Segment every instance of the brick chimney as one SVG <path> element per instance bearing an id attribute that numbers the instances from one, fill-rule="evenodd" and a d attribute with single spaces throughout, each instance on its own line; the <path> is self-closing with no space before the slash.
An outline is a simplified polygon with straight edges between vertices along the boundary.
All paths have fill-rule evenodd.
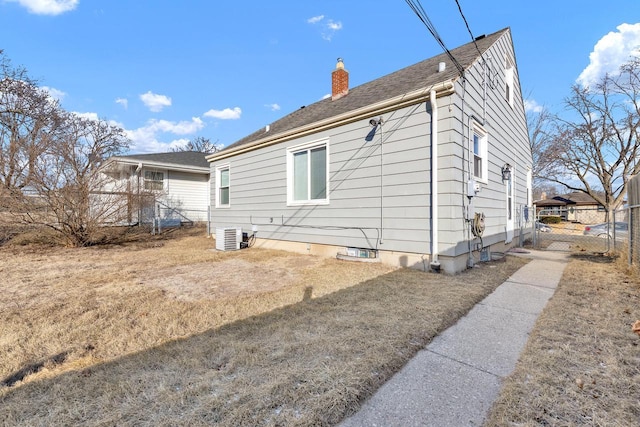
<path id="1" fill-rule="evenodd" d="M 349 88 L 349 73 L 344 68 L 344 64 L 342 58 L 338 58 L 336 68 L 332 73 L 332 100 L 338 99 L 348 94 Z"/>

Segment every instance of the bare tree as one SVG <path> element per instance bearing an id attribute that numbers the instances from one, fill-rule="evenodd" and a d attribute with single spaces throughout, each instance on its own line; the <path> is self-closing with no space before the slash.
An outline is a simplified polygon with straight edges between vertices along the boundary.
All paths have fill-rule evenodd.
<path id="1" fill-rule="evenodd" d="M 532 171 L 534 199 L 537 199 L 543 192 L 548 194 L 556 192 L 557 185 L 551 182 L 546 178 L 553 175 L 557 168 L 558 164 L 555 160 L 554 132 L 555 128 L 555 118 L 545 106 L 536 111 L 529 111 L 526 116 L 529 133 L 530 146 L 533 158 Z"/>
<path id="2" fill-rule="evenodd" d="M 193 151 L 211 154 L 216 152 L 220 150 L 220 145 L 217 141 L 213 142 L 208 138 L 199 136 L 187 142 L 184 146 L 177 147 L 172 149 L 173 152 Z"/>
<path id="3" fill-rule="evenodd" d="M 46 151 L 51 142 L 51 135 L 61 123 L 63 114 L 58 102 L 37 86 L 37 82 L 29 78 L 25 69 L 21 67 L 14 68 L 6 57 L 0 53 L 0 187 L 7 192 L 21 189 L 29 185 L 36 159 Z"/>
<path id="4" fill-rule="evenodd" d="M 565 101 L 567 115 L 563 118 L 557 118 L 553 139 L 547 146 L 545 153 L 553 162 L 545 172 L 545 178 L 562 185 L 572 190 L 585 192 L 606 208 L 609 213 L 622 202 L 629 177 L 640 172 L 640 164 L 637 159 L 640 153 L 640 58 L 636 58 L 620 68 L 620 72 L 617 76 L 606 75 L 593 88 L 574 86 L 569 97 Z"/>
<path id="5" fill-rule="evenodd" d="M 126 212 L 127 200 L 126 193 L 115 191 L 102 191 L 110 178 L 100 170 L 101 163 L 111 156 L 119 154 L 127 148 L 128 142 L 123 130 L 102 120 L 88 120 L 69 113 L 62 127 L 51 137 L 52 141 L 45 153 L 39 156 L 31 173 L 28 193 L 20 193 L 14 192 L 10 207 L 12 213 L 24 223 L 46 226 L 56 231 L 71 246 L 85 246 L 94 243 L 99 230 L 107 223 L 111 223 Z"/>
<path id="6" fill-rule="evenodd" d="M 123 130 L 102 120 L 88 120 L 67 112 L 31 79 L 23 67 L 14 68 L 0 50 L 0 206 L 20 222 L 27 224 L 44 225 L 58 232 L 70 246 L 83 246 L 92 243 L 98 229 L 107 222 L 114 222 L 119 212 L 126 211 L 126 198 L 120 191 L 102 191 L 109 177 L 100 170 L 101 163 L 111 156 L 119 154 L 129 146 Z"/>

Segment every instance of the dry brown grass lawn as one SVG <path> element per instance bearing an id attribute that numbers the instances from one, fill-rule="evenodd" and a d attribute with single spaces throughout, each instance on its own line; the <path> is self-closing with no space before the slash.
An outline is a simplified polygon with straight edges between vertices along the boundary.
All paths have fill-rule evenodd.
<path id="1" fill-rule="evenodd" d="M 565 271 L 556 293 L 543 312 L 535 327 L 513 374 L 507 380 L 484 426 L 591 426 L 624 427 L 640 425 L 640 337 L 632 333 L 632 325 L 640 316 L 640 278 L 625 274 L 623 262 L 608 257 L 585 255 L 575 255 Z"/>
<path id="2" fill-rule="evenodd" d="M 281 252 L 254 249 L 223 253 L 212 251 L 215 243 L 199 234 L 164 240 L 156 239 L 119 246 L 74 249 L 4 246 L 0 254 L 0 425 L 23 425 L 332 425 L 357 409 L 359 404 L 439 332 L 448 327 L 525 262 L 515 257 L 488 264 L 454 277 L 370 264 L 351 263 Z"/>

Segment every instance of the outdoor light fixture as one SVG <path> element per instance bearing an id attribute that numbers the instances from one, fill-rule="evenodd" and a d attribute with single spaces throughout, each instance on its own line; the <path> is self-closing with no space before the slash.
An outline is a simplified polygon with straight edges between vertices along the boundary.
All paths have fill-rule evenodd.
<path id="1" fill-rule="evenodd" d="M 373 127 L 375 127 L 382 124 L 383 121 L 381 117 L 377 120 L 375 119 L 371 119 L 369 122 L 369 124 Z"/>
<path id="2" fill-rule="evenodd" d="M 502 174 L 502 181 L 509 181 L 511 178 L 512 167 L 510 164 L 506 163 L 502 168 L 501 172 Z"/>

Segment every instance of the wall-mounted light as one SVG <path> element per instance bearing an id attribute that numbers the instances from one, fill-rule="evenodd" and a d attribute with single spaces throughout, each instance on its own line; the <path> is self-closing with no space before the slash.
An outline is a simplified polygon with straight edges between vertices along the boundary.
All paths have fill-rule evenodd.
<path id="1" fill-rule="evenodd" d="M 509 181 L 511 178 L 512 167 L 510 164 L 506 163 L 502 168 L 501 172 L 502 176 L 502 181 Z"/>
<path id="2" fill-rule="evenodd" d="M 383 122 L 383 120 L 381 116 L 380 118 L 376 120 L 377 119 L 371 119 L 369 122 L 369 124 L 373 127 L 375 127 L 382 124 Z"/>

